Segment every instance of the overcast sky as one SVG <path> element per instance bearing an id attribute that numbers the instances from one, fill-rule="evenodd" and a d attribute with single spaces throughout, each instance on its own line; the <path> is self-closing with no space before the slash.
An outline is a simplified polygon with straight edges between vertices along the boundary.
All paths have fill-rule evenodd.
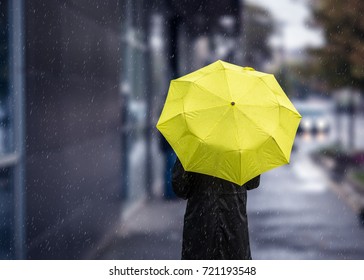
<path id="1" fill-rule="evenodd" d="M 267 9 L 272 15 L 275 20 L 282 25 L 282 34 L 273 36 L 271 41 L 273 45 L 282 44 L 286 50 L 294 50 L 301 49 L 307 46 L 317 46 L 323 43 L 322 37 L 319 31 L 310 29 L 304 22 L 310 17 L 310 11 L 301 1 L 297 0 L 246 0 L 247 3 L 251 3 L 256 5 L 260 5 Z"/>

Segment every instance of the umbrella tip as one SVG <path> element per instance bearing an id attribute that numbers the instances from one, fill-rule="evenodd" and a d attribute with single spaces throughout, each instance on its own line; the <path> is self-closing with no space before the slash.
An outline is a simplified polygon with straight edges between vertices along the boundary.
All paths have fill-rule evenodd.
<path id="1" fill-rule="evenodd" d="M 232 100 L 231 105 L 234 106 L 235 104 L 234 100 L 233 102 Z"/>
<path id="2" fill-rule="evenodd" d="M 243 70 L 251 71 L 255 71 L 255 69 L 251 67 L 243 67 Z"/>

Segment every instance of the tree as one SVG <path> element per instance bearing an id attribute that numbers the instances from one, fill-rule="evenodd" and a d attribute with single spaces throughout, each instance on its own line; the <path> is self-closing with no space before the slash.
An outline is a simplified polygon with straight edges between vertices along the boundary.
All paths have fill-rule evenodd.
<path id="1" fill-rule="evenodd" d="M 244 8 L 243 23 L 243 37 L 245 49 L 245 63 L 250 66 L 261 67 L 263 63 L 267 60 L 271 58 L 271 49 L 268 44 L 268 40 L 274 31 L 274 21 L 270 13 L 262 7 L 249 4 L 245 4 Z"/>
<path id="2" fill-rule="evenodd" d="M 322 28 L 326 43 L 322 48 L 310 51 L 317 59 L 320 65 L 320 73 L 332 88 L 344 87 L 348 86 L 361 89 L 364 89 L 364 19 L 363 15 L 364 11 L 364 2 L 359 0 L 350 0 L 346 1 L 332 0 L 321 0 L 317 1 L 311 1 L 311 5 L 313 13 L 313 19 L 316 24 Z"/>
<path id="3" fill-rule="evenodd" d="M 319 65 L 317 75 L 321 76 L 328 84 L 331 89 L 350 88 L 350 92 L 354 93 L 357 89 L 360 93 L 364 88 L 364 18 L 362 17 L 364 10 L 364 2 L 359 0 L 349 0 L 345 1 L 333 0 L 321 0 L 317 1 L 309 0 L 313 13 L 313 22 L 323 29 L 323 33 L 325 38 L 325 44 L 322 48 L 311 51 Z M 348 128 L 349 143 L 348 145 L 350 149 L 354 149 L 355 129 L 355 100 L 354 102 L 355 95 L 351 94 L 351 100 L 345 108 L 340 108 L 350 115 L 350 120 Z"/>

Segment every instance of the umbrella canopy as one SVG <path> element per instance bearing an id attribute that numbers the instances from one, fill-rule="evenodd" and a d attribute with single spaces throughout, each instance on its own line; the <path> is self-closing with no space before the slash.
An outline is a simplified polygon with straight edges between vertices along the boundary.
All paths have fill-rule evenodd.
<path id="1" fill-rule="evenodd" d="M 289 163 L 292 146 L 301 117 L 272 74 L 260 72 L 248 67 L 242 67 L 219 60 L 209 65 L 182 77 L 171 81 L 166 101 L 157 125 L 158 129 L 170 144 L 176 153 L 186 171 L 197 172 L 221 178 L 241 185 L 258 175 L 273 168 Z"/>

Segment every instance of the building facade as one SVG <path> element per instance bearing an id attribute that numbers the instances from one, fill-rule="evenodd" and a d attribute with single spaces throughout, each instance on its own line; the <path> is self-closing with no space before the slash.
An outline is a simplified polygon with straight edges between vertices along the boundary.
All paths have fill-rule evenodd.
<path id="1" fill-rule="evenodd" d="M 33 0 L 1 0 L 0 6 L 0 259 L 85 259 L 94 257 L 102 241 L 117 231 L 123 217 L 133 205 L 151 197 L 163 194 L 163 168 L 165 164 L 159 150 L 159 136 L 155 127 L 171 78 L 184 74 L 217 58 L 236 59 L 237 55 L 226 47 L 225 40 L 238 38 L 241 1 L 218 2 L 214 1 L 120 0 L 101 1 L 93 0 Z"/>

